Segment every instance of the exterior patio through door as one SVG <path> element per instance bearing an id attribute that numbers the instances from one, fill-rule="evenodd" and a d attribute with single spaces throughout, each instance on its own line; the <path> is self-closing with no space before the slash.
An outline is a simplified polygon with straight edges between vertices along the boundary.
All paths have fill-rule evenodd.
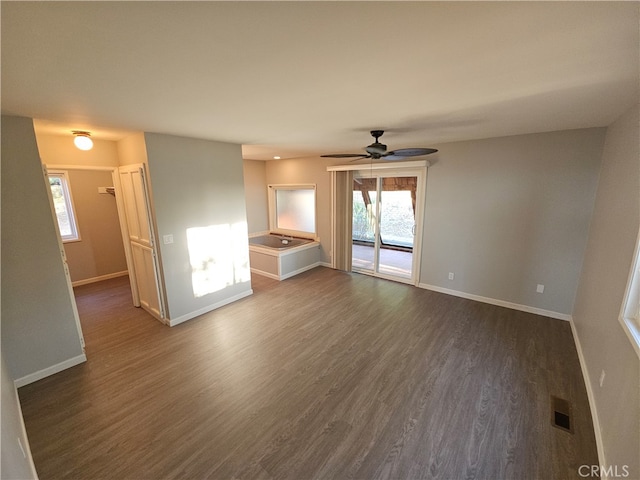
<path id="1" fill-rule="evenodd" d="M 385 172 L 355 171 L 353 183 L 352 229 L 352 270 L 358 272 L 413 284 L 417 283 L 420 253 L 420 230 L 417 224 L 421 216 L 424 182 L 422 172 Z"/>

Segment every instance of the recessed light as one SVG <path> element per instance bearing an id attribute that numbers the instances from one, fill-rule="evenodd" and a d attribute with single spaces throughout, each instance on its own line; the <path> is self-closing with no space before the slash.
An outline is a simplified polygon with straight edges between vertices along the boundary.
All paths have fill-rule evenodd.
<path id="1" fill-rule="evenodd" d="M 273 159 L 278 160 L 282 158 L 279 156 L 274 156 Z"/>

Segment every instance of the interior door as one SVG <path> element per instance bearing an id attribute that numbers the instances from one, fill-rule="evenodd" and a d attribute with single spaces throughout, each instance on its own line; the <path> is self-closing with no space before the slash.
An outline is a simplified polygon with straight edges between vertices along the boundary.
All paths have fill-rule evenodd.
<path id="1" fill-rule="evenodd" d="M 151 219 L 146 175 L 144 164 L 137 164 L 119 168 L 120 187 L 126 220 L 128 243 L 131 255 L 133 273 L 130 280 L 135 284 L 134 293 L 134 304 L 141 306 L 155 317 L 161 319 L 165 318 L 161 291 L 159 269 Z"/>
<path id="2" fill-rule="evenodd" d="M 421 230 L 418 225 L 422 214 L 421 206 L 423 197 L 424 176 L 419 172 L 379 172 L 356 172 L 354 176 L 353 189 L 353 222 L 352 269 L 357 272 L 365 273 L 406 283 L 417 284 L 418 276 L 421 240 L 419 234 Z"/>

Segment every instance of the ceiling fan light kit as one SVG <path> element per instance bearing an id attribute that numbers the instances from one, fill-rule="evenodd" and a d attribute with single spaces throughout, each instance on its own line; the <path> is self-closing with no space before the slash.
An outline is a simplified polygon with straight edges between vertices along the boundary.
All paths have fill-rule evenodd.
<path id="1" fill-rule="evenodd" d="M 321 155 L 321 157 L 328 158 L 353 158 L 354 160 L 365 159 L 401 160 L 410 157 L 429 155 L 438 151 L 437 149 L 429 148 L 409 148 L 399 149 L 391 151 L 387 151 L 387 145 L 380 143 L 379 138 L 384 134 L 384 130 L 372 130 L 370 133 L 375 140 L 374 143 L 364 148 L 368 155 L 360 154 L 333 154 Z"/>

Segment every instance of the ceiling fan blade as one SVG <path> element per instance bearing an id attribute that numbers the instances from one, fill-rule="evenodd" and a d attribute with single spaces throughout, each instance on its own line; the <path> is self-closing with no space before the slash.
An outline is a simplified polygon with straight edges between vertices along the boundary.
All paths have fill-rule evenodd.
<path id="1" fill-rule="evenodd" d="M 406 157 L 419 156 L 426 155 L 434 153 L 438 151 L 437 149 L 427 148 L 406 148 L 404 149 L 399 149 L 389 152 L 382 156 L 386 159 L 389 159 L 390 156 L 397 157 Z"/>
<path id="2" fill-rule="evenodd" d="M 367 155 L 365 156 L 360 156 L 359 158 L 355 158 L 352 160 L 349 161 L 352 162 L 362 159 L 366 159 L 371 158 L 373 157 L 371 155 Z"/>
<path id="3" fill-rule="evenodd" d="M 361 154 L 329 154 L 325 155 L 321 155 L 321 157 L 328 158 L 348 158 L 363 157 L 363 155 Z"/>

